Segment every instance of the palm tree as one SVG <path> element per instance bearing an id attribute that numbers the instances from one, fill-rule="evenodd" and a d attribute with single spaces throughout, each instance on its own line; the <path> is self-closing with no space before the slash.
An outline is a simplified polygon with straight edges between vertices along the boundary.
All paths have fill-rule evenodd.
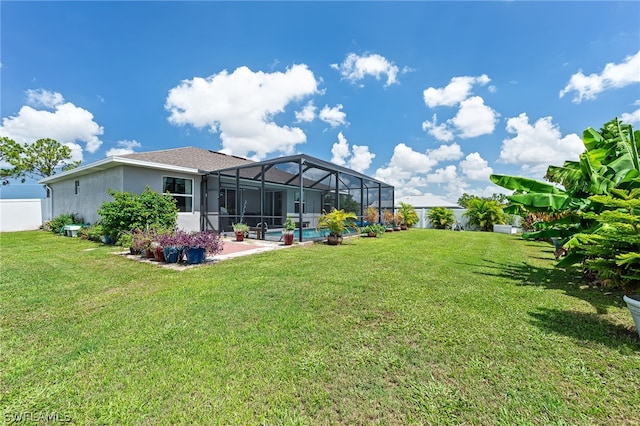
<path id="1" fill-rule="evenodd" d="M 468 218 L 469 225 L 478 227 L 482 231 L 492 231 L 494 224 L 505 224 L 505 215 L 500 205 L 494 200 L 489 200 L 480 198 L 476 198 L 469 201 L 467 211 L 462 215 Z"/>

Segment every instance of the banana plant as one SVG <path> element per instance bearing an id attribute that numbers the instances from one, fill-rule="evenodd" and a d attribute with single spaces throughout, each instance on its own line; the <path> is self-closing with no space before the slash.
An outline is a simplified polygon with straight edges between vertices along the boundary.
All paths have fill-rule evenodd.
<path id="1" fill-rule="evenodd" d="M 616 118 L 606 123 L 599 131 L 588 127 L 583 133 L 582 140 L 586 150 L 579 156 L 579 161 L 567 161 L 561 166 L 549 166 L 545 178 L 550 182 L 543 182 L 527 178 L 493 174 L 490 178 L 492 182 L 507 189 L 513 190 L 514 194 L 508 197 L 511 204 L 505 211 L 512 213 L 525 211 L 534 212 L 563 213 L 562 219 L 542 225 L 543 229 L 523 235 L 527 238 L 560 238 L 565 241 L 575 234 L 593 231 L 597 222 L 584 212 L 600 213 L 603 209 L 603 204 L 596 199 L 588 198 L 594 195 L 609 195 L 613 189 L 632 190 L 640 187 L 640 162 L 639 155 L 640 131 L 634 131 L 631 125 L 623 123 Z"/>

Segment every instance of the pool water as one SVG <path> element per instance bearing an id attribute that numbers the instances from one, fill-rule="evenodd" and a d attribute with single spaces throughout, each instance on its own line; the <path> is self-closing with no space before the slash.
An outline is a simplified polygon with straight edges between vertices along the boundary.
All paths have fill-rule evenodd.
<path id="1" fill-rule="evenodd" d="M 329 233 L 329 229 L 302 228 L 302 234 L 303 240 L 314 240 L 325 239 Z M 271 231 L 267 231 L 265 237 L 272 240 L 274 239 L 280 239 L 282 235 L 282 230 L 273 230 Z M 296 229 L 294 232 L 294 239 L 297 240 L 299 239 L 300 229 Z M 343 235 L 347 235 L 356 231 L 354 230 L 346 229 Z"/>

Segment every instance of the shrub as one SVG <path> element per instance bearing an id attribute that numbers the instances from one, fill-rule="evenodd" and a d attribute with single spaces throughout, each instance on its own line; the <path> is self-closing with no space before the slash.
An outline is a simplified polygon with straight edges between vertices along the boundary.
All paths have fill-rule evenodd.
<path id="1" fill-rule="evenodd" d="M 370 224 L 366 226 L 361 229 L 361 233 L 366 234 L 372 233 L 376 235 L 376 236 L 380 236 L 384 234 L 385 232 L 385 228 L 383 225 L 376 223 L 372 224 Z"/>
<path id="2" fill-rule="evenodd" d="M 49 229 L 55 234 L 60 234 L 62 231 L 64 226 L 68 225 L 77 224 L 83 224 L 84 220 L 82 216 L 75 214 L 68 213 L 66 214 L 62 214 L 53 218 L 48 224 Z"/>
<path id="3" fill-rule="evenodd" d="M 455 216 L 452 210 L 442 207 L 436 207 L 429 210 L 428 215 L 430 221 L 434 228 L 439 229 L 447 229 L 451 227 L 456 221 Z"/>
<path id="4" fill-rule="evenodd" d="M 497 201 L 477 198 L 469 200 L 467 210 L 463 215 L 468 218 L 469 225 L 478 227 L 482 231 L 492 231 L 494 224 L 505 224 L 505 215 L 501 207 Z"/>
<path id="5" fill-rule="evenodd" d="M 414 207 L 410 204 L 402 202 L 401 201 L 399 209 L 402 219 L 402 223 L 408 227 L 411 227 L 418 223 L 419 219 Z"/>
<path id="6" fill-rule="evenodd" d="M 370 224 L 376 223 L 378 219 L 378 210 L 377 208 L 373 206 L 368 206 L 365 212 L 364 219 L 364 220 Z"/>
<path id="7" fill-rule="evenodd" d="M 628 294 L 634 294 L 640 287 L 640 188 L 632 191 L 613 190 L 614 195 L 598 195 L 590 197 L 591 201 L 599 203 L 603 206 L 604 210 L 598 214 L 591 212 L 583 214 L 586 218 L 594 219 L 600 225 L 591 232 L 577 234 L 570 246 L 571 251 L 568 257 L 558 265 L 566 265 L 581 262 L 587 270 L 594 272 L 605 287 L 620 287 Z"/>
<path id="8" fill-rule="evenodd" d="M 118 240 L 122 233 L 131 231 L 135 229 L 175 229 L 177 221 L 177 211 L 176 200 L 168 194 L 162 194 L 152 191 L 148 185 L 142 194 L 134 194 L 127 192 L 120 192 L 109 190 L 109 194 L 114 197 L 114 201 L 103 203 L 98 212 L 102 217 L 101 222 L 105 232 L 114 240 Z"/>
<path id="9" fill-rule="evenodd" d="M 99 223 L 94 225 L 85 227 L 80 230 L 80 236 L 89 240 L 97 242 L 102 242 L 102 238 L 105 234 L 104 229 Z"/>

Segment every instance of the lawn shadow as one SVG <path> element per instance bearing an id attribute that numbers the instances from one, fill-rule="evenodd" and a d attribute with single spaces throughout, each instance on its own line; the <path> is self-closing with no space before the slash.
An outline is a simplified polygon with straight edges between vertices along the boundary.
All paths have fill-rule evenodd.
<path id="1" fill-rule="evenodd" d="M 640 338 L 634 328 L 614 324 L 597 314 L 546 308 L 541 308 L 537 311 L 528 313 L 533 318 L 532 323 L 542 330 L 570 337 L 578 340 L 595 342 L 627 353 L 637 351 L 640 343 Z"/>
<path id="2" fill-rule="evenodd" d="M 548 268 L 537 267 L 526 262 L 516 263 L 499 263 L 485 258 L 483 265 L 475 265 L 485 269 L 489 267 L 496 272 L 477 272 L 484 274 L 508 279 L 514 281 L 517 285 L 542 287 L 555 290 L 559 290 L 570 296 L 583 300 L 592 305 L 598 314 L 606 314 L 609 307 L 622 308 L 626 306 L 622 298 L 622 293 L 615 292 L 605 293 L 599 288 L 588 285 L 579 271 L 574 269 Z"/>
<path id="3" fill-rule="evenodd" d="M 561 291 L 568 295 L 582 300 L 594 307 L 597 313 L 585 313 L 546 308 L 542 308 L 537 312 L 531 312 L 534 323 L 539 328 L 578 339 L 590 340 L 617 349 L 627 350 L 633 345 L 637 346 L 640 340 L 634 328 L 628 328 L 614 323 L 601 316 L 608 313 L 610 307 L 627 309 L 620 292 L 614 291 L 610 293 L 603 293 L 600 289 L 586 284 L 580 272 L 576 270 L 566 270 L 559 268 L 545 268 L 537 267 L 526 262 L 516 263 L 499 263 L 485 258 L 482 264 L 472 265 L 477 267 L 477 273 L 512 280 L 516 285 L 529 286 L 537 286 Z M 487 266 L 492 270 L 487 272 Z"/>

